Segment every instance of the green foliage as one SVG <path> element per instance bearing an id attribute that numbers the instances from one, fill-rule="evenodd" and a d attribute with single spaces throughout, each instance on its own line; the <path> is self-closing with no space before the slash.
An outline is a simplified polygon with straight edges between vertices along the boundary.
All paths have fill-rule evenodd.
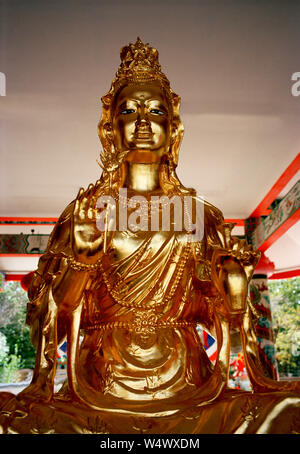
<path id="1" fill-rule="evenodd" d="M 272 300 L 272 304 L 276 304 L 277 301 L 280 305 L 285 304 L 296 309 L 300 306 L 300 277 L 296 277 L 289 279 L 278 280 L 272 281 L 270 279 L 268 285 L 269 289 L 269 293 Z"/>
<path id="2" fill-rule="evenodd" d="M 14 353 L 6 356 L 0 365 L 0 382 L 3 383 L 12 383 L 15 381 L 16 373 L 22 366 L 22 360 L 20 355 L 18 355 L 17 346 Z"/>
<path id="3" fill-rule="evenodd" d="M 16 371 L 20 368 L 22 364 L 21 357 L 17 353 L 17 347 L 16 345 L 14 354 L 9 355 L 9 347 L 7 344 L 6 338 L 4 334 L 0 332 L 0 382 L 5 383 L 10 382 L 14 382 Z"/>
<path id="4" fill-rule="evenodd" d="M 0 332 L 0 365 L 2 364 L 7 356 L 9 349 L 8 345 L 7 344 L 6 338 L 4 334 Z"/>
<path id="5" fill-rule="evenodd" d="M 11 324 L 6 327 L 1 329 L 6 336 L 9 347 L 9 354 L 13 356 L 15 347 L 17 347 L 19 354 L 22 359 L 22 367 L 27 368 L 32 368 L 34 367 L 36 351 L 31 343 L 29 329 L 27 326 L 20 324 Z"/>
<path id="6" fill-rule="evenodd" d="M 26 308 L 28 300 L 27 294 L 22 288 L 19 282 L 7 282 L 4 289 L 0 294 L 0 333 L 5 335 L 7 344 L 9 348 L 7 362 L 6 366 L 13 369 L 14 365 L 20 364 L 19 367 L 30 368 L 34 367 L 36 351 L 31 342 L 29 328 L 25 325 L 26 313 Z M 21 359 L 20 363 L 16 359 L 16 350 Z"/>
<path id="7" fill-rule="evenodd" d="M 296 376 L 300 376 L 300 277 L 275 281 L 269 281 L 269 292 L 271 301 L 273 325 L 275 336 L 275 347 L 279 373 L 283 375 L 291 374 Z"/>

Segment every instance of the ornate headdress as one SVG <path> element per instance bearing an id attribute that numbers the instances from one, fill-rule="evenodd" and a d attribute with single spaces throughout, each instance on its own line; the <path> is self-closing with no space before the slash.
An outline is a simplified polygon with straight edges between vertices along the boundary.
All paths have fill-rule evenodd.
<path id="1" fill-rule="evenodd" d="M 158 60 L 158 51 L 154 48 L 149 46 L 149 44 L 143 44 L 139 36 L 135 44 L 130 44 L 122 48 L 120 53 L 121 63 L 112 85 L 123 85 L 124 83 L 137 82 L 147 82 L 153 80 L 160 80 L 170 91 L 170 85 L 169 81 L 165 75 L 161 70 L 161 66 Z"/>

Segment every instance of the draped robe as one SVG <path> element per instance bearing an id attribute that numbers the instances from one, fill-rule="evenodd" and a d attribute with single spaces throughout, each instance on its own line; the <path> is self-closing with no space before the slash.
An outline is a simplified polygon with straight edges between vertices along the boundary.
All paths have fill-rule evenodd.
<path id="1" fill-rule="evenodd" d="M 213 365 L 208 358 L 197 331 L 198 323 L 209 329 L 213 327 L 213 316 L 216 291 L 211 281 L 210 264 L 214 247 L 221 246 L 217 229 L 223 222 L 222 214 L 213 206 L 204 202 L 204 237 L 198 242 L 190 242 L 187 232 L 133 232 L 129 230 L 115 232 L 107 254 L 103 256 L 100 268 L 92 272 L 83 296 L 80 329 L 83 337 L 75 366 L 76 399 L 71 394 L 68 380 L 49 404 L 32 403 L 30 412 L 16 413 L 18 406 L 15 399 L 3 394 L 0 398 L 4 403 L 0 417 L 0 426 L 9 433 L 286 433 L 299 432 L 299 396 L 288 392 L 257 393 L 233 390 L 227 387 L 218 364 Z M 50 238 L 46 253 L 41 259 L 30 289 L 27 322 L 34 328 L 38 312 L 36 307 L 39 296 L 67 263 L 66 258 L 70 253 L 70 233 L 73 204 L 70 204 L 59 220 Z M 63 338 L 64 328 L 58 319 L 58 330 Z"/>

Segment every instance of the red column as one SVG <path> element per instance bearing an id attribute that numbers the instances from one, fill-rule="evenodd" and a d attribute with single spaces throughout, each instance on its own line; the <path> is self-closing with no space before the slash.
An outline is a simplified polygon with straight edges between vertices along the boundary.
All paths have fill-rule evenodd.
<path id="1" fill-rule="evenodd" d="M 255 270 L 255 273 L 250 284 L 250 294 L 251 300 L 256 310 L 260 316 L 255 323 L 255 327 L 259 350 L 260 359 L 266 376 L 274 379 L 278 379 L 278 375 L 275 354 L 275 341 L 272 323 L 272 314 L 268 288 L 268 277 L 274 273 L 275 265 L 262 253 L 261 258 Z"/>

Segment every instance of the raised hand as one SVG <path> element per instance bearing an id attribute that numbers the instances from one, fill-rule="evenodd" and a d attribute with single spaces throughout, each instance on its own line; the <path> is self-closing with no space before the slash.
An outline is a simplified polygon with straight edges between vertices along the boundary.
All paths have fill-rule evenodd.
<path id="1" fill-rule="evenodd" d="M 100 259 L 103 254 L 104 233 L 97 226 L 97 220 L 100 214 L 100 210 L 97 207 L 97 201 L 100 194 L 100 180 L 98 180 L 95 185 L 90 184 L 85 192 L 83 188 L 80 189 L 76 198 L 73 215 L 73 220 L 72 237 L 71 239 L 73 252 L 75 260 L 81 263 L 89 265 L 93 265 Z M 112 234 L 108 231 L 108 235 Z"/>

